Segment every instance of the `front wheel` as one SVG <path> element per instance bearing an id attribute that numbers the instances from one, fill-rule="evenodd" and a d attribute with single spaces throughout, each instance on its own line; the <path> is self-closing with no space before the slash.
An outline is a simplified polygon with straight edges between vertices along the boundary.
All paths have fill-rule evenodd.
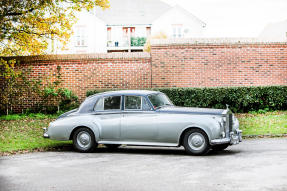
<path id="1" fill-rule="evenodd" d="M 187 153 L 193 155 L 203 155 L 207 153 L 209 151 L 210 147 L 208 138 L 205 132 L 199 129 L 191 129 L 185 133 L 183 140 L 183 145 Z"/>
<path id="2" fill-rule="evenodd" d="M 80 128 L 76 130 L 73 136 L 73 145 L 76 150 L 80 152 L 89 152 L 93 151 L 97 144 L 95 140 L 95 138 L 94 134 L 90 129 L 86 128 Z"/>

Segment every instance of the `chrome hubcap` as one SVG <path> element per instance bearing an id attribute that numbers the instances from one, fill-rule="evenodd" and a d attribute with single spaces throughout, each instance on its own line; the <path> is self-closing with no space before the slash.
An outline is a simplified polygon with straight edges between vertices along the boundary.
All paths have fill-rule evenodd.
<path id="1" fill-rule="evenodd" d="M 89 147 L 91 143 L 91 136 L 86 132 L 83 131 L 81 132 L 77 135 L 77 142 L 80 147 L 85 148 Z"/>
<path id="2" fill-rule="evenodd" d="M 205 144 L 205 140 L 204 136 L 200 133 L 194 132 L 196 133 L 191 133 L 193 134 L 189 135 L 188 140 L 188 144 L 191 149 L 199 151 L 200 150 L 204 148 Z"/>

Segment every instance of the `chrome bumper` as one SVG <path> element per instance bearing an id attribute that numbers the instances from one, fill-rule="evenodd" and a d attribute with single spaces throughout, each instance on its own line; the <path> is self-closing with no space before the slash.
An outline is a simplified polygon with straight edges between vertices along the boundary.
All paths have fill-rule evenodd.
<path id="1" fill-rule="evenodd" d="M 211 140 L 211 145 L 225 144 L 229 143 L 231 145 L 238 144 L 240 144 L 238 143 L 242 141 L 242 130 L 240 130 L 236 129 L 235 132 L 230 132 L 230 136 L 227 138 L 217 139 Z"/>
<path id="2" fill-rule="evenodd" d="M 45 138 L 49 138 L 49 136 L 47 132 L 49 130 L 47 128 L 43 128 L 44 133 L 43 134 L 44 139 Z"/>

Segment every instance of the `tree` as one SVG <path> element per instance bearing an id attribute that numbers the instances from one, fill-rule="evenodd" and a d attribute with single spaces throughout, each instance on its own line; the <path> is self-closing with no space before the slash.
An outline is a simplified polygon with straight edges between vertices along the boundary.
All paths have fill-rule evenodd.
<path id="1" fill-rule="evenodd" d="M 0 56 L 22 55 L 39 54 L 43 54 L 48 47 L 49 40 L 56 40 L 62 43 L 64 47 L 72 33 L 71 29 L 76 20 L 75 13 L 84 10 L 90 11 L 92 9 L 97 6 L 101 7 L 104 9 L 109 7 L 109 0 L 0 0 L 0 25 L 1 29 L 0 36 Z"/>
<path id="2" fill-rule="evenodd" d="M 0 61 L 0 66 L 2 69 L 0 75 L 2 79 L 0 91 L 0 111 L 4 111 L 4 109 L 7 115 L 8 115 L 11 110 L 12 112 L 12 105 L 17 103 L 22 99 L 25 88 L 21 85 L 19 85 L 19 79 L 21 78 L 22 74 L 19 70 L 15 69 L 16 60 L 12 60 L 6 61 L 2 59 Z"/>

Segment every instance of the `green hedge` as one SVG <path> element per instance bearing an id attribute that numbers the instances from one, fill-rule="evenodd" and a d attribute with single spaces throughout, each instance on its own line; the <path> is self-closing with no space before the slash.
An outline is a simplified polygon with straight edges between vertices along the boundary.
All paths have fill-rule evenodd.
<path id="1" fill-rule="evenodd" d="M 287 110 L 287 86 L 260 86 L 258 87 L 229 87 L 207 88 L 158 88 L 152 89 L 165 93 L 171 100 L 175 105 L 180 106 L 195 107 L 218 108 L 226 108 L 226 104 L 230 105 L 231 110 L 234 112 L 245 112 L 263 110 Z M 93 90 L 91 91 L 87 91 L 87 96 L 89 96 L 101 92 L 108 90 Z"/>

